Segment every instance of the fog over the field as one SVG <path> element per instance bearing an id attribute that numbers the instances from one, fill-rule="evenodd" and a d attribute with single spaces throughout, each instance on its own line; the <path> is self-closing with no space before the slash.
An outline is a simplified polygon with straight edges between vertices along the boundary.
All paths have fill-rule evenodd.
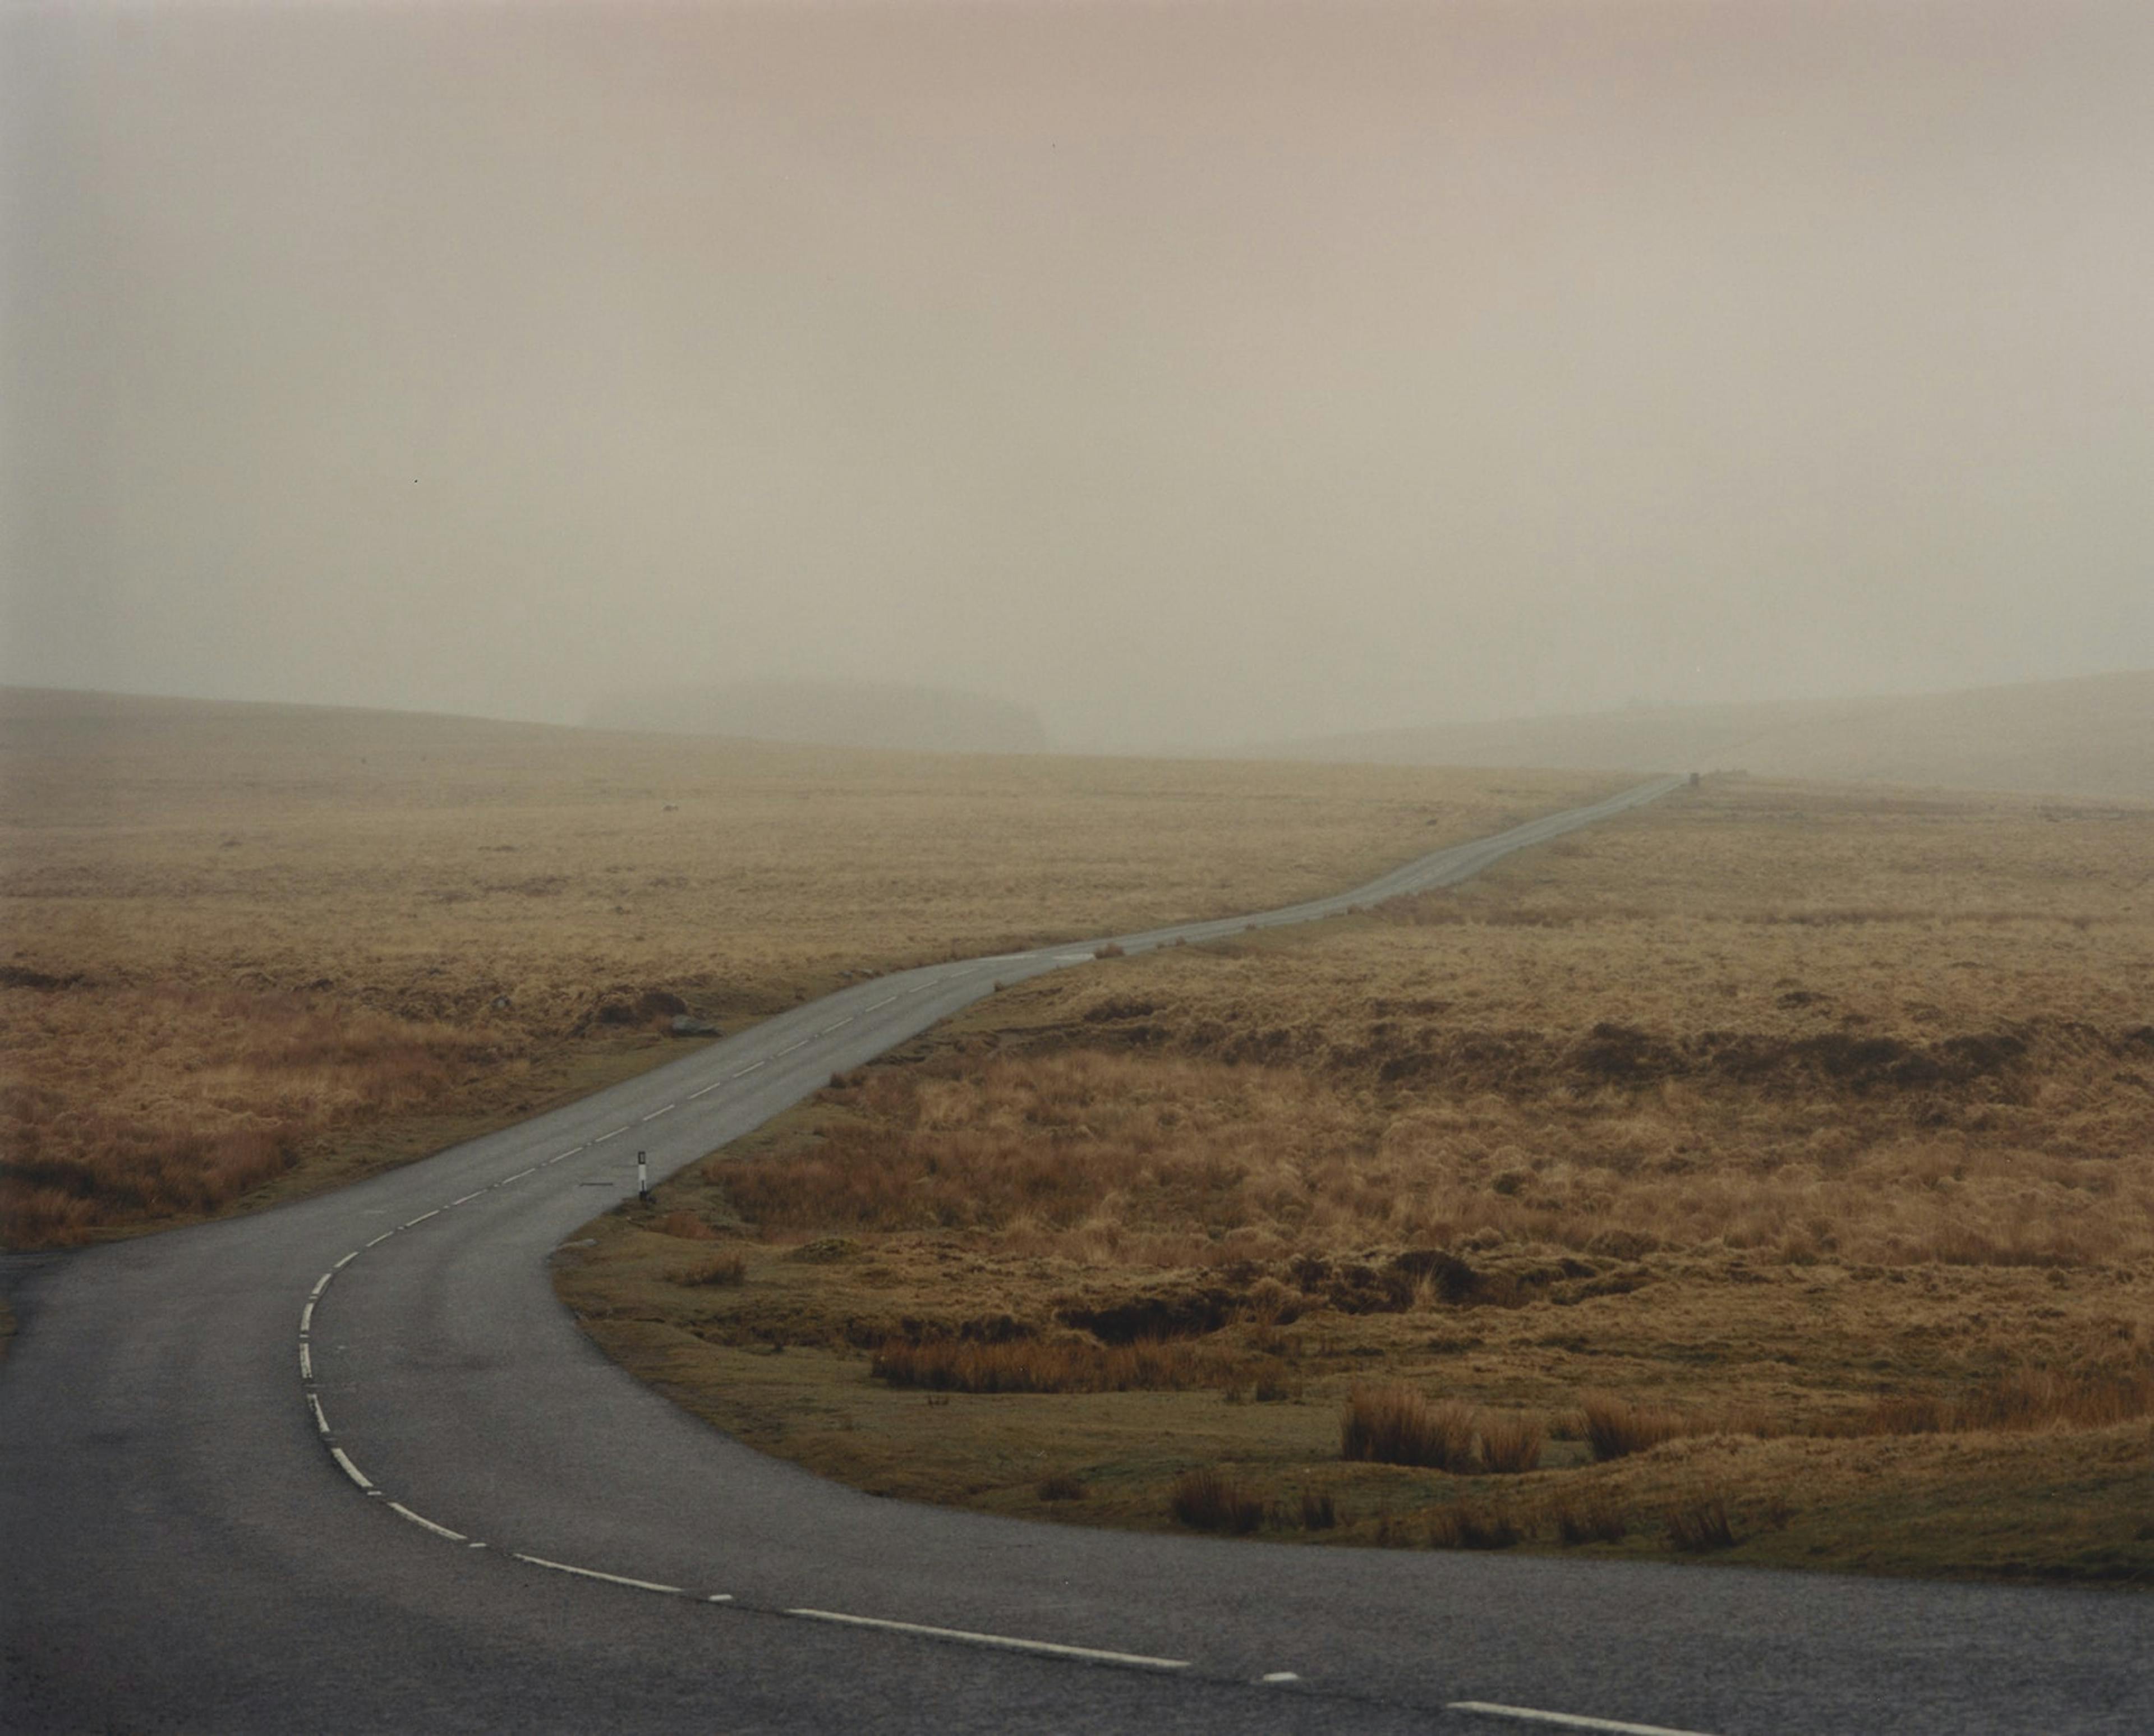
<path id="1" fill-rule="evenodd" d="M 575 722 L 606 691 L 779 677 L 921 682 L 1025 702 L 1064 744 L 1200 744 L 1605 705 L 1922 690 L 2154 663 L 2154 7 L 1981 0 L 1491 0 L 1479 4 L 763 4 L 30 8 L 0 16 L 0 680 L 214 697 L 313 699 Z"/>

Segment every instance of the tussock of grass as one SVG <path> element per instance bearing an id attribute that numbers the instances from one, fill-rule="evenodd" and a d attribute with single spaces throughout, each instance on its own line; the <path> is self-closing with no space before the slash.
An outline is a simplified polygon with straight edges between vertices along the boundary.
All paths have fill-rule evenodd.
<path id="1" fill-rule="evenodd" d="M 1040 1480 L 1036 1488 L 1038 1498 L 1044 1502 L 1064 1502 L 1082 1500 L 1089 1494 L 1089 1488 L 1084 1479 L 1074 1473 L 1064 1471 L 1050 1473 Z"/>
<path id="2" fill-rule="evenodd" d="M 1893 1395 L 1881 1398 L 1861 1420 L 1857 1432 L 1887 1435 L 2103 1427 L 2154 1414 L 2154 1366 L 2142 1366 L 2070 1372 L 2041 1367 L 2021 1367 L 2006 1371 L 1956 1399 L 1930 1392 Z"/>
<path id="3" fill-rule="evenodd" d="M 1473 1469 L 1476 1417 L 1473 1407 L 1455 1400 L 1432 1402 L 1414 1388 L 1399 1383 L 1378 1386 L 1356 1386 L 1350 1391 L 1340 1420 L 1341 1458 L 1425 1468 L 1460 1473 Z"/>
<path id="4" fill-rule="evenodd" d="M 1507 1506 L 1463 1501 L 1433 1509 L 1428 1523 L 1427 1540 L 1429 1548 L 1493 1550 L 1515 1547 L 1526 1534 L 1516 1515 Z"/>
<path id="5" fill-rule="evenodd" d="M 674 1275 L 674 1282 L 690 1287 L 732 1287 L 742 1284 L 745 1278 L 745 1261 L 739 1254 L 712 1256 L 692 1266 L 679 1269 Z"/>
<path id="6" fill-rule="evenodd" d="M 1492 1473 L 1519 1474 L 1532 1472 L 1539 1468 L 1546 1438 L 1546 1425 L 1540 1417 L 1524 1412 L 1502 1413 L 1484 1410 L 1476 1413 L 1475 1427 L 1483 1469 Z"/>
<path id="7" fill-rule="evenodd" d="M 1734 1548 L 1737 1539 L 1723 1497 L 1701 1493 L 1670 1507 L 1663 1517 L 1669 1543 L 1679 1551 L 1695 1554 Z"/>
<path id="8" fill-rule="evenodd" d="M 1105 1346 L 1079 1340 L 986 1342 L 938 1338 L 918 1344 L 896 1340 L 884 1344 L 873 1356 L 870 1375 L 891 1385 L 972 1393 L 1091 1393 L 1146 1390 L 1177 1391 L 1215 1383 L 1219 1377 L 1212 1358 L 1182 1342 L 1144 1341 L 1128 1345 Z"/>
<path id="9" fill-rule="evenodd" d="M 1175 1483 L 1168 1507 L 1176 1522 L 1194 1529 L 1246 1534 L 1258 1529 L 1264 1519 L 1264 1503 L 1247 1492 L 1237 1480 L 1216 1467 L 1206 1466 L 1185 1473 Z"/>
<path id="10" fill-rule="evenodd" d="M 1576 1546 L 1590 1543 L 1615 1544 L 1623 1540 L 1629 1530 L 1627 1519 L 1621 1508 L 1603 1492 L 1559 1494 L 1549 1505 L 1549 1518 L 1558 1539 L 1565 1545 Z"/>
<path id="11" fill-rule="evenodd" d="M 1582 1395 L 1580 1403 L 1585 1437 L 1595 1460 L 1606 1461 L 1642 1452 L 1696 1430 L 1682 1413 L 1668 1407 L 1634 1404 L 1607 1392 L 1594 1391 Z"/>

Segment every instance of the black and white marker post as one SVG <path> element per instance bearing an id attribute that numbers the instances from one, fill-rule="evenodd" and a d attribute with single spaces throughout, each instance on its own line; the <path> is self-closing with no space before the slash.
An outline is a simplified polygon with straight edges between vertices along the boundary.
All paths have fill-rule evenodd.
<path id="1" fill-rule="evenodd" d="M 637 1153 L 637 1195 L 640 1202 L 647 1202 L 649 1196 L 647 1157 L 646 1151 L 639 1150 Z"/>

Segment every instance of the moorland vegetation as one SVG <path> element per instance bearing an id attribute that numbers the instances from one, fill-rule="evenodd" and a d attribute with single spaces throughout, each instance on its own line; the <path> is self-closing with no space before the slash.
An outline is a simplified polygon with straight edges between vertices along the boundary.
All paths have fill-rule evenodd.
<path id="1" fill-rule="evenodd" d="M 7 828 L 0 881 L 0 1243 L 55 1246 L 244 1208 L 407 1160 L 666 1058 L 676 1016 L 732 1029 L 859 973 L 1297 899 L 1352 884 L 1417 852 L 1611 789 L 1607 777 L 1248 767 L 1060 758 L 905 756 L 297 707 L 230 705 L 0 689 L 0 783 Z"/>
<path id="2" fill-rule="evenodd" d="M 1685 1555 L 1891 1570 L 2142 1580 L 2154 1565 L 2154 807 L 1814 788 L 1728 779 L 1514 859 L 1473 882 L 1313 928 L 1108 961 L 1015 988 L 670 1183 L 651 1213 L 609 1217 L 561 1261 L 559 1287 L 600 1343 L 725 1427 L 820 1470 L 891 1493 L 1094 1523 L 1212 1528 L 1307 1539 Z M 722 1288 L 688 1282 L 697 1262 L 730 1261 Z"/>

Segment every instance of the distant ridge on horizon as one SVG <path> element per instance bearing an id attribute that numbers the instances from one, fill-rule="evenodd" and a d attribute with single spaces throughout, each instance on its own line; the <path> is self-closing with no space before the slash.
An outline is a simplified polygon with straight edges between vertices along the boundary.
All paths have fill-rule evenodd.
<path id="1" fill-rule="evenodd" d="M 2154 799 L 2154 669 L 1906 696 L 1636 708 L 1602 713 L 1396 728 L 1251 745 L 1231 757 L 1327 762 L 1682 771 L 1746 770 L 1758 775 Z"/>
<path id="2" fill-rule="evenodd" d="M 585 720 L 593 728 L 743 738 L 756 741 L 921 752 L 1028 754 L 1049 752 L 1048 734 L 1038 714 L 1019 704 L 957 691 L 892 683 L 760 681 L 718 686 L 676 686 L 609 693 L 593 703 Z"/>

